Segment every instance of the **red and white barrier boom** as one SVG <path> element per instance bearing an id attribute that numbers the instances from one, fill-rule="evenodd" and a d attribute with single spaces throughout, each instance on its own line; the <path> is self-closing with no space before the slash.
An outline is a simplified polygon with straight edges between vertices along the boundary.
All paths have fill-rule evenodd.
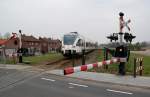
<path id="1" fill-rule="evenodd" d="M 125 62 L 126 60 L 126 58 L 111 58 L 113 59 L 104 61 L 91 64 L 84 65 L 75 67 L 69 67 L 64 69 L 64 75 L 70 74 L 81 71 L 85 71 L 96 67 L 102 67 L 103 65 L 107 65 L 119 62 Z"/>

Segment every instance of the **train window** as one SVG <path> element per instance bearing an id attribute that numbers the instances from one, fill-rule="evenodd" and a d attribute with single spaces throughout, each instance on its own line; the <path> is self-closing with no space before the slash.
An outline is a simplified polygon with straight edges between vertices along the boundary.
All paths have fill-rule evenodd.
<path id="1" fill-rule="evenodd" d="M 64 35 L 64 45 L 73 45 L 74 41 L 76 40 L 76 36 L 74 35 Z"/>
<path id="2" fill-rule="evenodd" d="M 82 46 L 82 41 L 83 40 L 79 39 L 76 45 L 78 46 Z"/>
<path id="3" fill-rule="evenodd" d="M 89 47 L 89 43 L 87 41 L 86 43 L 86 47 Z"/>

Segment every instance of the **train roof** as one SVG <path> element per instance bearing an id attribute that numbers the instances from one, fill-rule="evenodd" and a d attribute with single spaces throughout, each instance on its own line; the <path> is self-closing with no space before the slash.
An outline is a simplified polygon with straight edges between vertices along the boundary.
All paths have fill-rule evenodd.
<path id="1" fill-rule="evenodd" d="M 87 42 L 93 42 L 94 44 L 94 41 L 81 35 L 77 32 L 70 32 L 63 35 L 75 35 L 79 38 L 85 40 Z"/>
<path id="2" fill-rule="evenodd" d="M 71 33 L 67 33 L 64 35 L 79 35 L 78 32 L 69 32 Z"/>

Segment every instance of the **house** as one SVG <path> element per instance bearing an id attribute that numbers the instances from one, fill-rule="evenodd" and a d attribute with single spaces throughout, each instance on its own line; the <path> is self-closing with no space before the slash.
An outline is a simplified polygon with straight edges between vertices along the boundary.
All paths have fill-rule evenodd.
<path id="1" fill-rule="evenodd" d="M 19 42 L 18 38 L 11 37 L 10 39 L 0 39 L 0 56 L 2 57 L 3 56 L 8 57 L 17 56 L 17 51 L 19 47 Z"/>
<path id="2" fill-rule="evenodd" d="M 24 33 L 22 36 L 21 34 L 22 47 L 23 51 L 23 55 L 39 55 L 41 50 L 41 47 L 40 40 L 39 40 L 33 36 L 32 35 L 30 36 L 26 36 Z"/>
<path id="3" fill-rule="evenodd" d="M 48 50 L 49 46 L 49 39 L 47 38 L 43 38 L 39 37 L 39 39 L 41 46 L 41 53 L 44 54 L 49 52 L 49 48 Z"/>
<path id="4" fill-rule="evenodd" d="M 22 47 L 23 55 L 38 55 L 42 53 L 55 52 L 56 52 L 60 51 L 61 47 L 61 41 L 58 39 L 45 38 L 41 38 L 41 37 L 38 39 L 31 35 L 32 36 L 28 36 L 24 34 L 22 34 L 21 37 Z M 5 52 L 6 56 L 13 56 L 11 55 L 15 53 L 17 56 L 17 50 L 19 49 L 20 43 L 19 38 L 17 37 L 15 38 L 11 38 L 7 40 L 5 39 L 0 39 L 0 55 L 4 54 Z"/>
<path id="5" fill-rule="evenodd" d="M 41 45 L 41 51 L 42 53 L 55 52 L 59 52 L 61 48 L 61 41 L 58 39 L 44 38 L 39 37 L 39 38 Z"/>
<path id="6" fill-rule="evenodd" d="M 49 51 L 53 51 L 58 52 L 61 50 L 61 41 L 58 39 L 53 39 L 49 38 Z"/>

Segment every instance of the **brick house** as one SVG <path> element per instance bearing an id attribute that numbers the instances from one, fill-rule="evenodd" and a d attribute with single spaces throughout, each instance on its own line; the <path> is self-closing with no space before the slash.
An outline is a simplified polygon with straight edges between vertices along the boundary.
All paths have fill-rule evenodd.
<path id="1" fill-rule="evenodd" d="M 41 46 L 41 53 L 44 54 L 49 52 L 49 48 L 48 50 L 49 46 L 49 39 L 47 38 L 43 38 L 39 37 L 40 42 Z"/>
<path id="2" fill-rule="evenodd" d="M 58 52 L 61 50 L 61 41 L 58 39 L 50 39 L 49 37 L 49 51 L 53 51 Z"/>
<path id="3" fill-rule="evenodd" d="M 61 48 L 61 41 L 58 39 L 44 38 L 39 37 L 39 38 L 41 45 L 41 51 L 42 53 L 55 52 L 59 52 Z"/>
<path id="4" fill-rule="evenodd" d="M 22 47 L 23 51 L 23 55 L 38 55 L 42 53 L 55 52 L 59 52 L 61 48 L 61 41 L 58 39 L 45 38 L 41 38 L 41 37 L 38 39 L 33 36 L 28 36 L 24 34 L 22 36 L 21 34 Z M 5 53 L 6 56 L 12 56 L 12 54 L 16 54 L 17 56 L 17 51 L 19 47 L 19 38 L 11 38 L 7 40 L 5 39 L 0 39 L 0 56 Z"/>
<path id="5" fill-rule="evenodd" d="M 39 55 L 41 50 L 41 47 L 40 40 L 39 40 L 33 36 L 26 36 L 24 33 L 21 37 L 22 42 L 23 54 L 26 55 Z"/>
<path id="6" fill-rule="evenodd" d="M 12 37 L 9 39 L 0 39 L 0 57 L 4 56 L 7 57 L 17 56 L 17 51 L 19 47 L 19 42 L 18 38 L 12 38 Z"/>

